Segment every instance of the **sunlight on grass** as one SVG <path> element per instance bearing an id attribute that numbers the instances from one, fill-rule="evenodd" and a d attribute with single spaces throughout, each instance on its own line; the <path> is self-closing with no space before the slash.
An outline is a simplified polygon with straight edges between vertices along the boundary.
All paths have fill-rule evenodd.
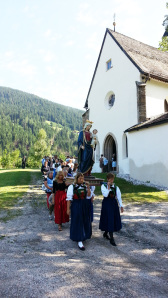
<path id="1" fill-rule="evenodd" d="M 143 185 L 134 185 L 131 183 L 123 179 L 119 178 L 116 177 L 114 183 L 120 188 L 123 202 L 127 203 L 128 202 L 147 203 L 164 202 L 168 202 L 168 193 L 165 192 L 167 191 L 160 191 L 156 188 Z M 93 176 L 100 178 L 105 179 L 106 182 L 106 173 L 94 173 Z M 100 187 L 96 187 L 95 193 L 96 197 L 101 195 L 101 187 L 99 186 Z"/>
<path id="2" fill-rule="evenodd" d="M 29 188 L 29 186 L 32 182 L 32 177 L 35 175 L 38 179 L 38 177 L 41 178 L 41 175 L 40 170 L 34 169 L 36 170 L 26 169 L 16 169 L 12 170 L 6 170 L 0 171 L 0 209 L 6 210 L 10 210 L 27 191 Z"/>
<path id="3" fill-rule="evenodd" d="M 10 209 L 14 206 L 13 205 L 17 203 L 18 199 L 21 198 L 28 189 L 28 185 L 16 185 L 18 186 L 13 186 L 1 187 L 0 190 L 0 208 L 5 210 Z"/>
<path id="4" fill-rule="evenodd" d="M 165 191 L 158 191 L 158 190 L 154 192 L 153 191 L 149 192 L 139 192 L 133 193 L 135 192 L 129 193 L 124 193 L 122 197 L 124 202 L 132 202 L 145 203 L 162 202 L 168 202 L 168 193 L 167 195 Z"/>
<path id="5" fill-rule="evenodd" d="M 1 173 L 10 172 L 39 172 L 39 169 L 31 169 L 27 168 L 25 169 L 21 169 L 17 168 L 19 169 L 0 169 L 0 175 Z"/>

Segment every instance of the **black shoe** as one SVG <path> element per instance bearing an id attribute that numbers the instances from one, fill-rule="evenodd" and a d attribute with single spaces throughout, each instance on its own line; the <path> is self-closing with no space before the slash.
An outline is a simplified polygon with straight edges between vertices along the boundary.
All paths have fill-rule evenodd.
<path id="1" fill-rule="evenodd" d="M 78 244 L 78 248 L 83 251 L 85 250 L 85 247 L 84 246 L 80 247 Z"/>
<path id="2" fill-rule="evenodd" d="M 103 237 L 107 239 L 108 240 L 110 240 L 110 238 L 106 232 L 104 232 L 103 235 Z"/>
<path id="3" fill-rule="evenodd" d="M 114 238 L 111 238 L 110 240 L 110 244 L 114 246 L 117 246 L 114 240 Z"/>

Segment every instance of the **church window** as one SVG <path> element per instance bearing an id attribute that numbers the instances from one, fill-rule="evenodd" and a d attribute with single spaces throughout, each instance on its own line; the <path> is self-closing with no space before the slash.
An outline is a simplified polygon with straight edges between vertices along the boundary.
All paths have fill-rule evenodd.
<path id="1" fill-rule="evenodd" d="M 111 106 L 111 108 L 114 104 L 115 98 L 115 94 L 111 94 L 113 95 L 110 95 L 109 100 L 108 104 L 109 102 L 109 106 Z"/>
<path id="2" fill-rule="evenodd" d="M 112 68 L 112 63 L 111 59 L 107 61 L 106 64 L 106 69 L 107 71 Z"/>
<path id="3" fill-rule="evenodd" d="M 126 134 L 124 132 L 122 140 L 122 155 L 123 159 L 128 158 L 128 139 Z"/>
<path id="4" fill-rule="evenodd" d="M 166 98 L 164 101 L 164 112 L 168 112 L 168 100 Z"/>
<path id="5" fill-rule="evenodd" d="M 128 139 L 126 135 L 126 157 L 128 157 Z"/>
<path id="6" fill-rule="evenodd" d="M 106 109 L 110 110 L 114 105 L 115 99 L 115 95 L 113 91 L 109 91 L 106 95 L 104 102 Z"/>

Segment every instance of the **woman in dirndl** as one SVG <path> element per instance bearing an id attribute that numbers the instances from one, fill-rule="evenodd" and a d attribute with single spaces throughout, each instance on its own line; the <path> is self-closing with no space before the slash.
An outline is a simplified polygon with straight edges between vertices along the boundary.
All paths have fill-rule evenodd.
<path id="1" fill-rule="evenodd" d="M 119 231 L 122 227 L 120 213 L 121 210 L 121 214 L 124 211 L 122 203 L 121 194 L 119 187 L 117 187 L 114 183 L 114 179 L 115 177 L 113 173 L 108 173 L 107 176 L 107 183 L 103 183 L 101 187 L 101 191 L 104 198 L 103 198 L 101 211 L 99 227 L 100 230 L 104 231 L 103 236 L 104 238 L 108 239 L 113 246 L 117 246 L 114 240 L 113 233 Z"/>
<path id="2" fill-rule="evenodd" d="M 75 184 L 71 184 L 68 188 L 67 195 L 67 213 L 69 216 L 70 212 L 70 208 L 71 210 L 71 216 L 70 235 L 70 239 L 77 242 L 78 244 L 78 248 L 81 250 L 85 250 L 83 243 L 86 239 L 90 239 L 92 234 L 91 217 L 90 204 L 90 200 L 92 197 L 92 195 L 89 184 L 84 182 L 84 177 L 82 173 L 78 173 L 75 178 L 74 183 Z"/>
<path id="3" fill-rule="evenodd" d="M 66 190 L 67 189 L 67 185 L 65 183 L 64 179 L 64 175 L 62 171 L 59 171 L 56 176 L 55 180 L 53 182 L 53 199 L 54 209 L 55 219 L 55 223 L 58 224 L 58 230 L 61 231 L 62 231 L 62 223 L 70 222 L 69 221 L 69 216 L 67 213 Z"/>

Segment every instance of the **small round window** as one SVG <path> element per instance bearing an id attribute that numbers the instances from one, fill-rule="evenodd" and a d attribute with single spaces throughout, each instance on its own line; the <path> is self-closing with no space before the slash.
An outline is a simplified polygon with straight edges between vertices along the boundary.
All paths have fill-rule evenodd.
<path id="1" fill-rule="evenodd" d="M 113 107 L 115 100 L 115 94 L 111 91 L 109 92 L 108 92 L 105 98 L 104 104 L 105 102 L 105 106 L 107 109 L 111 109 Z"/>

